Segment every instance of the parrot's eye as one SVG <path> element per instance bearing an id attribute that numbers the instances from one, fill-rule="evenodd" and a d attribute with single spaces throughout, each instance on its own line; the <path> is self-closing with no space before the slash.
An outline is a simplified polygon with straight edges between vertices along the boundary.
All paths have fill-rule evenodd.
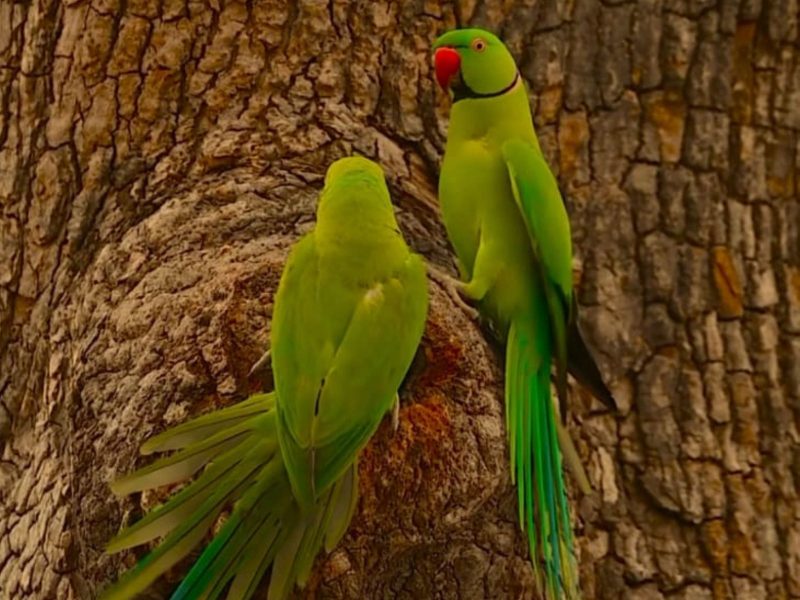
<path id="1" fill-rule="evenodd" d="M 487 45 L 486 41 L 481 38 L 477 38 L 473 40 L 471 45 L 472 49 L 477 52 L 482 52 L 486 49 Z"/>

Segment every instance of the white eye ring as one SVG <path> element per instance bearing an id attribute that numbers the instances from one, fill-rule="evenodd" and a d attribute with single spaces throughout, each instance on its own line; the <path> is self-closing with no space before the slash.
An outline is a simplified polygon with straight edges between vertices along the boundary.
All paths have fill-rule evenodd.
<path id="1" fill-rule="evenodd" d="M 471 45 L 472 49 L 477 52 L 482 52 L 486 49 L 487 45 L 486 41 L 481 38 L 476 38 Z"/>

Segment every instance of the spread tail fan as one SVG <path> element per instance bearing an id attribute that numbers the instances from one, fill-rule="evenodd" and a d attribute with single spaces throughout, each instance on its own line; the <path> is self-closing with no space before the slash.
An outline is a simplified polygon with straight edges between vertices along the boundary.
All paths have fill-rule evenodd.
<path id="1" fill-rule="evenodd" d="M 176 450 L 173 454 L 112 483 L 115 493 L 124 494 L 181 481 L 204 469 L 196 479 L 139 521 L 121 532 L 108 545 L 108 552 L 116 552 L 163 537 L 160 544 L 101 595 L 106 600 L 133 598 L 200 544 L 224 509 L 234 506 L 231 513 L 172 596 L 176 600 L 217 598 L 227 589 L 227 598 L 242 599 L 250 598 L 269 567 L 273 566 L 269 597 L 273 600 L 283 600 L 295 583 L 305 585 L 316 555 L 323 546 L 329 551 L 343 535 L 353 514 L 358 492 L 356 463 L 323 495 L 310 511 L 302 512 L 294 499 L 277 440 L 274 394 L 259 394 L 231 407 L 205 415 L 151 438 L 143 447 L 143 453 Z"/>

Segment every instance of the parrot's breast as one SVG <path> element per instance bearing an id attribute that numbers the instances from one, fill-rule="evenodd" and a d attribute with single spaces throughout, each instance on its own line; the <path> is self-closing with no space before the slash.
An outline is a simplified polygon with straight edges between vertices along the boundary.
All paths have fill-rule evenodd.
<path id="1" fill-rule="evenodd" d="M 484 205 L 490 200 L 485 196 L 486 190 L 492 190 L 502 183 L 491 157 L 480 142 L 468 142 L 454 147 L 448 146 L 439 181 L 439 194 L 444 223 L 450 239 L 459 258 L 467 272 L 471 273 L 473 264 L 479 241 L 481 215 Z"/>
<path id="2" fill-rule="evenodd" d="M 489 291 L 484 304 L 495 320 L 505 324 L 516 311 L 527 310 L 535 280 L 533 268 L 534 260 L 527 230 L 514 198 L 507 167 L 503 158 L 500 144 L 488 136 L 448 143 L 440 177 L 439 193 L 441 207 L 446 229 L 459 259 L 465 268 L 467 277 L 471 276 L 478 247 L 481 243 L 490 245 L 490 259 L 495 272 L 495 283 Z"/>

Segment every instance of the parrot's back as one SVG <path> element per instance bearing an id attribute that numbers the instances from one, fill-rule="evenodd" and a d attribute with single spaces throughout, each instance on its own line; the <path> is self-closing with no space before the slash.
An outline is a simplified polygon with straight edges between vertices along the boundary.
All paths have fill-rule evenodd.
<path id="1" fill-rule="evenodd" d="M 419 337 L 412 341 L 424 315 L 426 288 L 425 270 L 420 258 L 410 252 L 398 229 L 385 185 L 360 171 L 326 189 L 320 201 L 317 226 L 292 252 L 278 290 L 272 330 L 273 364 L 278 402 L 279 436 L 296 498 L 308 506 L 339 476 L 374 431 L 384 413 L 390 409 Z M 418 323 L 411 338 L 404 332 L 407 322 Z M 357 331 L 361 327 L 379 327 L 382 331 Z"/>
<path id="2" fill-rule="evenodd" d="M 409 251 L 399 231 L 380 167 L 362 158 L 347 158 L 331 165 L 318 208 L 316 228 L 293 247 L 276 294 L 271 334 L 271 353 L 276 392 L 257 395 L 169 430 L 147 442 L 142 452 L 178 451 L 114 483 L 117 493 L 127 493 L 185 480 L 204 468 L 203 473 L 164 504 L 118 535 L 108 546 L 114 552 L 166 535 L 165 540 L 103 594 L 108 599 L 132 598 L 201 542 L 224 508 L 234 505 L 230 515 L 173 595 L 173 600 L 215 598 L 227 588 L 229 599 L 248 599 L 271 564 L 269 600 L 283 600 L 295 583 L 304 587 L 319 549 L 331 550 L 348 528 L 358 497 L 358 455 L 398 396 L 397 392 L 421 338 L 427 310 L 427 277 L 422 259 Z"/>

